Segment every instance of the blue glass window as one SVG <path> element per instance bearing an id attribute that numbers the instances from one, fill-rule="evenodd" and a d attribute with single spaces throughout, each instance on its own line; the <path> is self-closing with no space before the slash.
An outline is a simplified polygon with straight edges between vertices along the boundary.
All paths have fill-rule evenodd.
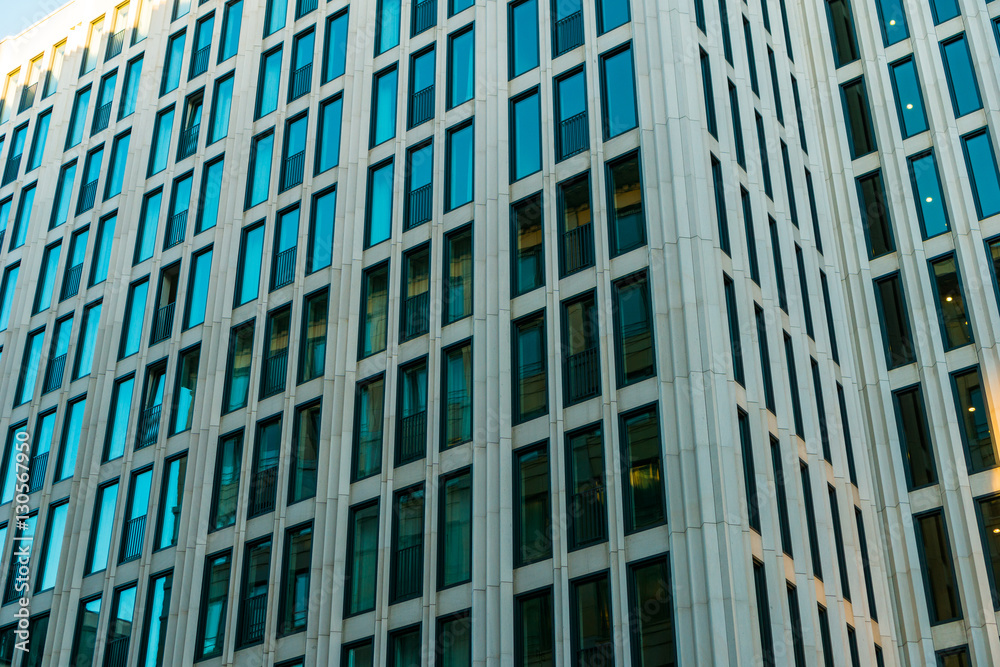
<path id="1" fill-rule="evenodd" d="M 430 221 L 432 217 L 433 201 L 433 190 L 432 186 L 433 176 L 434 153 L 432 140 L 429 140 L 407 151 L 406 173 L 407 181 L 407 192 L 405 200 L 406 211 L 404 226 L 408 229 Z"/>
<path id="2" fill-rule="evenodd" d="M 995 155 L 988 130 L 984 128 L 962 138 L 965 158 L 971 181 L 979 219 L 983 219 L 1000 213 L 1000 175 L 998 171 Z"/>
<path id="3" fill-rule="evenodd" d="M 324 58 L 324 69 L 323 80 L 324 84 L 344 74 L 346 66 L 346 60 L 348 32 L 348 11 L 344 10 L 328 19 L 325 39 Z"/>
<path id="4" fill-rule="evenodd" d="M 336 205 L 336 188 L 331 188 L 314 197 L 310 225 L 309 238 L 308 257 L 306 270 L 307 274 L 329 266 L 332 261 L 332 252 Z"/>
<path id="5" fill-rule="evenodd" d="M 960 11 L 957 0 L 930 0 L 931 9 L 934 18 L 935 26 L 959 15 Z"/>
<path id="6" fill-rule="evenodd" d="M 626 47 L 611 54 L 603 56 L 601 60 L 601 68 L 604 115 L 604 134 L 606 140 L 637 127 L 637 115 L 634 78 L 631 47 Z"/>
<path id="7" fill-rule="evenodd" d="M 213 255 L 212 247 L 193 256 L 192 260 L 184 325 L 185 330 L 203 323 L 205 316 L 209 287 L 211 283 L 211 271 Z"/>
<path id="8" fill-rule="evenodd" d="M 394 164 L 391 159 L 372 167 L 369 171 L 368 178 L 368 194 L 366 224 L 366 240 L 365 247 L 373 246 L 388 239 L 391 233 Z"/>
<path id="9" fill-rule="evenodd" d="M 197 23 L 195 29 L 194 49 L 191 60 L 189 78 L 192 79 L 202 74 L 207 70 L 214 31 L 214 12 Z"/>
<path id="10" fill-rule="evenodd" d="M 896 105 L 900 120 L 903 137 L 907 138 L 927 130 L 928 126 L 917 73 L 914 61 L 912 56 L 889 65 Z"/>
<path id="11" fill-rule="evenodd" d="M 948 231 L 950 227 L 945 202 L 943 196 L 940 179 L 933 152 L 929 150 L 920 154 L 912 156 L 908 159 L 909 170 L 924 238 L 930 238 Z"/>
<path id="12" fill-rule="evenodd" d="M 397 86 L 398 74 L 397 67 L 393 65 L 375 75 L 373 90 L 374 97 L 372 107 L 372 125 L 370 147 L 376 146 L 395 137 L 396 121 Z"/>
<path id="13" fill-rule="evenodd" d="M 66 150 L 79 144 L 82 140 L 85 127 L 85 121 L 88 111 L 89 103 L 91 92 L 91 87 L 89 86 L 77 93 L 74 102 L 69 130 L 67 135 Z"/>
<path id="14" fill-rule="evenodd" d="M 151 176 L 164 170 L 168 163 L 174 113 L 174 108 L 172 107 L 158 114 L 156 119 L 149 167 L 147 177 Z"/>
<path id="15" fill-rule="evenodd" d="M 219 63 L 223 62 L 236 55 L 239 45 L 243 7 L 243 0 L 237 0 L 234 2 L 230 2 L 225 6 L 222 33 L 222 41 L 219 56 Z"/>
<path id="16" fill-rule="evenodd" d="M 398 45 L 400 33 L 400 20 L 401 0 L 379 0 L 377 8 L 376 27 L 376 50 L 374 54 L 378 55 Z"/>
<path id="17" fill-rule="evenodd" d="M 464 125 L 448 131 L 447 136 L 446 190 L 447 210 L 451 210 L 473 201 L 474 167 L 474 127 L 471 121 Z"/>
<path id="18" fill-rule="evenodd" d="M 19 265 L 15 265 L 8 268 L 4 271 L 3 280 L 0 284 L 0 331 L 6 330 L 8 326 L 10 313 L 19 272 Z"/>
<path id="19" fill-rule="evenodd" d="M 289 100 L 296 99 L 311 91 L 312 72 L 315 44 L 315 30 L 310 29 L 306 33 L 298 35 L 294 38 L 292 52 L 293 69 L 289 84 Z"/>
<path id="20" fill-rule="evenodd" d="M 906 16 L 902 0 L 877 0 L 876 4 L 879 17 L 884 46 L 889 46 L 905 39 L 909 36 Z"/>
<path id="21" fill-rule="evenodd" d="M 264 135 L 255 137 L 251 149 L 251 157 L 250 176 L 248 182 L 246 207 L 251 208 L 267 200 L 269 192 L 274 143 L 274 133 L 272 129 Z"/>
<path id="22" fill-rule="evenodd" d="M 319 118 L 318 139 L 319 143 L 316 153 L 316 174 L 322 173 L 338 165 L 339 159 L 342 113 L 342 96 L 338 96 L 326 101 L 320 106 Z"/>
<path id="23" fill-rule="evenodd" d="M 453 16 L 474 5 L 475 0 L 449 0 L 449 16 Z"/>
<path id="24" fill-rule="evenodd" d="M 77 162 L 75 161 L 62 167 L 57 184 L 53 207 L 52 218 L 50 222 L 50 229 L 57 227 L 68 221 L 76 170 Z M 9 210 L 10 200 L 7 200 L 6 205 Z M 0 215 L 0 219 L 5 219 L 6 215 Z"/>
<path id="25" fill-rule="evenodd" d="M 119 359 L 127 357 L 138 352 L 141 343 L 143 326 L 145 317 L 145 309 L 149 286 L 149 280 L 147 278 L 130 286 L 126 308 L 126 312 L 119 354 Z"/>
<path id="26" fill-rule="evenodd" d="M 48 309 L 51 304 L 54 290 L 57 268 L 61 254 L 61 243 L 56 243 L 44 249 L 42 266 L 36 291 L 35 302 L 32 315 Z"/>
<path id="27" fill-rule="evenodd" d="M 109 199 L 120 194 L 122 189 L 128 155 L 130 139 L 130 131 L 114 139 L 109 167 L 109 173 L 106 185 L 105 195 L 104 200 Z"/>
<path id="28" fill-rule="evenodd" d="M 161 205 L 162 201 L 162 189 L 159 189 L 145 197 L 143 204 L 135 253 L 134 263 L 137 264 L 152 257 L 154 251 Z"/>
<path id="29" fill-rule="evenodd" d="M 262 222 L 248 229 L 243 230 L 242 235 L 238 276 L 237 282 L 236 307 L 258 298 L 262 263 L 265 226 Z"/>
<path id="30" fill-rule="evenodd" d="M 474 94 L 475 61 L 474 44 L 474 31 L 472 25 L 460 32 L 449 37 L 448 65 L 448 109 L 452 108 L 473 98 Z"/>
<path id="31" fill-rule="evenodd" d="M 511 181 L 516 181 L 541 169 L 541 135 L 540 98 L 537 87 L 530 92 L 511 101 L 511 148 L 512 152 L 511 161 L 512 168 Z"/>
<path id="32" fill-rule="evenodd" d="M 556 142 L 557 150 L 557 159 L 561 160 L 589 149 L 589 128 L 587 112 L 586 83 L 583 69 L 578 70 L 557 79 L 555 95 L 557 128 Z"/>
<path id="33" fill-rule="evenodd" d="M 288 0 L 268 0 L 265 22 L 265 27 L 264 36 L 266 37 L 283 28 L 286 22 L 288 4 Z"/>
<path id="34" fill-rule="evenodd" d="M 110 259 L 113 242 L 117 216 L 113 214 L 100 221 L 96 243 L 94 260 L 91 269 L 89 284 L 93 286 L 106 280 L 110 263 Z"/>
<path id="35" fill-rule="evenodd" d="M 36 183 L 22 189 L 15 219 L 10 248 L 11 250 L 20 247 L 25 243 L 36 191 Z"/>
<path id="36" fill-rule="evenodd" d="M 977 82 L 973 63 L 964 33 L 941 43 L 942 56 L 954 110 L 956 117 L 960 117 L 982 108 L 982 104 Z"/>
<path id="37" fill-rule="evenodd" d="M 39 115 L 36 125 L 25 173 L 31 172 L 40 166 L 47 140 L 48 131 L 52 112 L 50 108 L 49 110 Z"/>
<path id="38" fill-rule="evenodd" d="M 256 118 L 261 118 L 276 110 L 279 97 L 282 55 L 281 46 L 261 56 L 260 81 L 258 86 Z"/>
<path id="39" fill-rule="evenodd" d="M 629 11 L 629 0 L 598 0 L 598 26 L 600 35 L 628 22 L 630 20 Z"/>
<path id="40" fill-rule="evenodd" d="M 161 96 L 174 90 L 178 87 L 180 81 L 182 64 L 185 48 L 186 34 L 182 32 L 171 37 L 168 43 L 163 72 L 163 78 L 160 92 Z"/>
<path id="41" fill-rule="evenodd" d="M 539 63 L 539 49 L 538 0 L 524 0 L 521 2 L 511 3 L 509 11 L 509 48 L 508 57 L 509 77 L 514 78 L 537 67 Z"/>
<path id="42" fill-rule="evenodd" d="M 217 223 L 221 199 L 222 186 L 224 177 L 224 157 L 220 156 L 205 165 L 203 170 L 201 186 L 201 194 L 199 198 L 198 216 L 196 224 L 196 234 L 214 227 Z"/>
<path id="43" fill-rule="evenodd" d="M 102 171 L 104 150 L 103 145 L 87 154 L 83 177 L 83 185 L 81 189 L 78 201 L 77 213 L 78 215 L 92 208 L 96 199 L 97 185 Z"/>
<path id="44" fill-rule="evenodd" d="M 119 120 L 128 116 L 134 113 L 138 99 L 141 76 L 143 65 L 143 56 L 139 57 L 129 62 L 126 69 L 125 81 L 123 86 L 122 97 L 119 107 Z"/>
<path id="45" fill-rule="evenodd" d="M 228 134 L 231 112 L 234 81 L 235 80 L 233 73 L 216 82 L 212 105 L 208 145 L 225 138 Z"/>
<path id="46" fill-rule="evenodd" d="M 285 131 L 280 190 L 283 191 L 291 187 L 301 184 L 304 173 L 304 167 L 308 120 L 307 115 L 303 114 L 287 122 Z"/>
<path id="47" fill-rule="evenodd" d="M 433 118 L 435 110 L 435 51 L 433 46 L 412 56 L 410 68 L 410 89 L 408 113 L 408 126 L 411 128 L 421 124 Z"/>

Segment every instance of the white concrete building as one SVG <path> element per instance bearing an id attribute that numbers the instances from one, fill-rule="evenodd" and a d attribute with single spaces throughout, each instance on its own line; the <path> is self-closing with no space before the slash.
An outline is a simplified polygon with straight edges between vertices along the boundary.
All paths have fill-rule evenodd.
<path id="1" fill-rule="evenodd" d="M 1000 191 L 994 154 L 1000 108 L 1000 2 L 897 0 L 677 0 L 74 0 L 0 46 L 0 367 L 0 588 L 0 665 L 624 665 L 991 665 L 1000 662 L 995 606 L 1000 603 L 1000 492 L 989 387 L 1000 382 L 994 331 L 999 323 Z M 28 652 L 17 650 L 17 613 L 31 616 Z M 24 587 L 15 550 L 31 543 Z"/>

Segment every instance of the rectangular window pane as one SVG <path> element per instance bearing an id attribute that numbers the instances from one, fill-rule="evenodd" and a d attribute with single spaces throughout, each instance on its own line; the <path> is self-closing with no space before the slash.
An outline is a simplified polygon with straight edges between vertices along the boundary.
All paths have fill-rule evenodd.
<path id="1" fill-rule="evenodd" d="M 352 471 L 352 481 L 363 479 L 379 473 L 381 469 L 382 455 L 384 400 L 385 388 L 384 377 L 380 375 L 375 378 L 359 384 L 357 389 L 353 464 Z"/>
<path id="2" fill-rule="evenodd" d="M 851 151 L 851 157 L 854 159 L 875 151 L 877 147 L 874 129 L 869 109 L 868 99 L 864 82 L 862 77 L 841 85 L 841 94 L 844 110 L 848 140 Z"/>
<path id="3" fill-rule="evenodd" d="M 376 15 L 376 55 L 383 53 L 399 44 L 400 26 L 401 0 L 378 0 Z"/>
<path id="4" fill-rule="evenodd" d="M 566 435 L 566 455 L 568 471 L 567 503 L 569 524 L 570 548 L 575 549 L 607 540 L 605 482 L 602 427 L 599 423 L 571 433 Z"/>
<path id="5" fill-rule="evenodd" d="M 664 558 L 633 564 L 629 567 L 629 612 L 632 631 L 632 663 L 638 667 L 651 667 L 677 665 L 677 652 L 675 644 L 671 581 L 668 561 Z"/>
<path id="6" fill-rule="evenodd" d="M 951 374 L 957 410 L 959 416 L 959 424 L 962 434 L 969 474 L 983 471 L 997 466 L 997 457 L 991 434 L 991 421 L 978 367 L 973 368 Z"/>
<path id="7" fill-rule="evenodd" d="M 98 636 L 98 629 L 101 605 L 101 598 L 99 597 L 80 602 L 77 617 L 70 663 L 76 665 L 85 665 L 93 662 Z"/>
<path id="8" fill-rule="evenodd" d="M 333 99 L 323 103 L 320 108 L 318 138 L 316 173 L 322 173 L 339 165 L 339 160 L 342 112 L 342 97 L 338 96 Z"/>
<path id="9" fill-rule="evenodd" d="M 243 9 L 243 0 L 229 1 L 225 6 L 222 33 L 222 38 L 219 55 L 219 63 L 223 62 L 236 55 L 238 49 Z"/>
<path id="10" fill-rule="evenodd" d="M 727 207 L 724 180 L 721 163 L 713 155 L 711 158 L 711 163 L 713 182 L 713 188 L 716 210 L 716 215 L 719 237 L 720 249 L 726 254 L 731 256 L 731 249 L 729 232 Z"/>
<path id="11" fill-rule="evenodd" d="M 870 258 L 874 258 L 890 252 L 894 252 L 895 248 L 891 226 L 888 203 L 883 184 L 883 180 L 880 171 L 876 171 L 856 179 L 862 218 Z"/>
<path id="12" fill-rule="evenodd" d="M 937 475 L 933 452 L 933 447 L 930 437 L 923 400 L 919 387 L 912 387 L 894 392 L 894 401 L 903 458 L 906 465 L 907 479 L 911 489 L 923 487 L 937 482 Z"/>
<path id="13" fill-rule="evenodd" d="M 346 67 L 346 59 L 348 36 L 348 11 L 343 11 L 328 19 L 326 33 L 324 51 L 324 65 L 323 84 L 327 83 L 344 74 Z"/>
<path id="14" fill-rule="evenodd" d="M 509 10 L 509 25 L 508 40 L 509 44 L 508 61 L 509 75 L 512 79 L 537 67 L 539 63 L 539 14 L 538 0 L 525 0 L 518 3 L 511 3 Z"/>
<path id="15" fill-rule="evenodd" d="M 270 190 L 271 171 L 274 143 L 274 134 L 273 130 L 264 135 L 254 138 L 251 148 L 251 156 L 250 171 L 247 190 L 246 207 L 251 208 L 267 200 Z"/>
<path id="16" fill-rule="evenodd" d="M 946 232 L 950 229 L 949 220 L 936 161 L 932 151 L 928 151 L 908 158 L 909 173 L 917 205 L 918 216 L 921 223 L 924 238 L 930 238 Z"/>
<path id="17" fill-rule="evenodd" d="M 971 180 L 979 220 L 984 219 L 1000 213 L 1000 173 L 998 169 L 994 151 L 988 130 L 985 129 L 962 137 L 965 160 Z"/>
<path id="18" fill-rule="evenodd" d="M 924 587 L 931 624 L 935 625 L 958 619 L 963 617 L 944 515 L 942 509 L 914 517 L 917 545 L 921 550 Z"/>
<path id="19" fill-rule="evenodd" d="M 611 249 L 613 255 L 618 255 L 646 244 L 639 154 L 635 153 L 607 164 L 606 168 L 608 184 L 609 208 L 611 215 Z"/>
<path id="20" fill-rule="evenodd" d="M 519 667 L 556 667 L 554 631 L 555 626 L 553 608 L 552 592 L 549 588 L 540 592 L 525 595 L 515 598 L 515 617 L 517 621 L 515 647 L 515 664 Z"/>
<path id="21" fill-rule="evenodd" d="M 612 610 L 610 602 L 610 583 L 607 574 L 586 579 L 571 581 L 571 616 L 573 663 L 579 665 L 614 664 L 614 638 L 612 628 Z"/>
<path id="22" fill-rule="evenodd" d="M 424 489 L 420 486 L 395 493 L 393 515 L 392 570 L 390 584 L 390 601 L 394 602 L 420 596 L 423 580 Z"/>
<path id="23" fill-rule="evenodd" d="M 397 412 L 398 417 L 395 465 L 399 466 L 424 457 L 426 452 L 427 418 L 427 372 L 426 357 L 403 367 L 400 371 Z"/>
<path id="24" fill-rule="evenodd" d="M 141 344 L 146 304 L 149 286 L 148 278 L 130 286 L 128 300 L 126 308 L 126 319 L 123 331 L 119 353 L 119 360 L 137 353 Z"/>
<path id="25" fill-rule="evenodd" d="M 174 108 L 172 107 L 156 115 L 152 144 L 152 148 L 148 170 L 147 177 L 152 176 L 166 169 L 169 158 L 172 128 L 174 116 Z"/>
<path id="26" fill-rule="evenodd" d="M 634 77 L 631 48 L 626 48 L 601 58 L 601 70 L 602 96 L 604 119 L 604 139 L 609 139 L 637 127 L 637 114 Z M 604 0 L 609 3 L 614 0 Z"/>
<path id="27" fill-rule="evenodd" d="M 187 329 L 198 325 L 204 322 L 209 290 L 211 283 L 211 271 L 213 255 L 211 246 L 205 250 L 196 254 L 192 257 L 184 328 Z"/>
<path id="28" fill-rule="evenodd" d="M 366 247 L 371 247 L 390 238 L 392 225 L 392 209 L 394 166 L 392 158 L 369 169 L 368 176 L 368 193 L 366 223 Z"/>
<path id="29" fill-rule="evenodd" d="M 376 597 L 379 525 L 379 507 L 377 501 L 364 505 L 351 508 L 348 523 L 348 544 L 346 572 L 347 580 L 346 586 L 345 615 L 354 615 L 375 609 Z"/>
<path id="30" fill-rule="evenodd" d="M 233 524 L 235 520 L 242 463 L 242 452 L 243 438 L 242 431 L 237 433 L 228 435 L 220 439 L 217 451 L 216 466 L 213 495 L 213 505 L 210 529 L 217 530 Z"/>
<path id="31" fill-rule="evenodd" d="M 471 342 L 444 350 L 444 362 L 442 388 L 444 404 L 443 435 L 442 448 L 451 447 L 472 440 L 472 347 Z"/>
<path id="32" fill-rule="evenodd" d="M 48 516 L 37 586 L 36 591 L 42 591 L 49 590 L 55 586 L 61 555 L 69 505 L 67 501 L 57 505 L 53 505 L 50 509 Z"/>
<path id="33" fill-rule="evenodd" d="M 154 549 L 162 549 L 177 545 L 180 520 L 186 475 L 187 461 L 187 455 L 168 460 L 164 474 L 160 494 L 158 526 Z"/>
<path id="34" fill-rule="evenodd" d="M 173 573 L 171 571 L 164 574 L 151 577 L 146 596 L 146 605 L 142 643 L 139 653 L 139 664 L 145 667 L 162 664 L 170 613 L 170 601 L 173 585 Z"/>
<path id="35" fill-rule="evenodd" d="M 240 252 L 240 262 L 238 270 L 236 305 L 241 305 L 257 298 L 260 286 L 261 263 L 258 258 L 262 257 L 265 227 L 262 223 L 249 229 L 243 229 Z"/>
<path id="36" fill-rule="evenodd" d="M 107 567 L 108 559 L 111 548 L 112 531 L 114 526 L 115 509 L 117 505 L 119 483 L 115 481 L 98 489 L 97 498 L 95 503 L 93 528 L 91 532 L 87 574 L 103 570 Z"/>
<path id="37" fill-rule="evenodd" d="M 740 325 L 734 284 L 727 276 L 724 280 L 724 288 L 729 328 L 730 348 L 734 378 L 740 386 L 745 386 L 745 380 L 741 339 L 742 335 Z"/>
<path id="38" fill-rule="evenodd" d="M 616 281 L 613 286 L 618 376 L 618 386 L 624 386 L 655 375 L 655 353 L 653 335 L 652 312 L 647 276 L 644 272 Z"/>
<path id="39" fill-rule="evenodd" d="M 462 126 L 449 130 L 446 137 L 447 152 L 446 173 L 446 210 L 452 210 L 473 201 L 474 173 L 474 125 L 470 122 Z"/>
<path id="40" fill-rule="evenodd" d="M 512 291 L 514 296 L 529 292 L 544 284 L 544 263 L 542 213 L 542 195 L 539 193 L 512 205 L 511 210 L 511 224 L 514 244 L 512 279 Z"/>
<path id="41" fill-rule="evenodd" d="M 194 411 L 193 411 L 198 381 L 198 372 L 201 347 L 196 347 L 181 353 L 178 365 L 173 401 L 173 408 L 170 435 L 191 429 Z"/>
<path id="42" fill-rule="evenodd" d="M 514 335 L 512 355 L 516 374 L 514 381 L 515 396 L 514 401 L 516 423 L 524 422 L 547 413 L 547 351 L 544 313 L 525 318 L 514 323 Z"/>
<path id="43" fill-rule="evenodd" d="M 622 463 L 628 474 L 623 474 L 625 505 L 626 531 L 637 531 L 661 524 L 666 521 L 662 464 L 660 454 L 661 448 L 657 410 L 655 406 L 647 409 L 642 409 L 622 415 L 620 419 L 620 431 L 622 439 Z"/>
<path id="44" fill-rule="evenodd" d="M 292 529 L 286 532 L 284 552 L 284 566 L 282 571 L 281 598 L 282 602 L 280 611 L 278 633 L 284 635 L 305 631 L 307 624 L 309 607 L 312 534 L 312 526 L 308 525 L 302 528 Z"/>
<path id="45" fill-rule="evenodd" d="M 210 128 L 208 139 L 209 145 L 218 141 L 228 136 L 232 105 L 233 88 L 235 79 L 234 75 L 230 75 L 217 81 L 214 90 L 212 105 Z"/>
<path id="46" fill-rule="evenodd" d="M 875 289 L 880 312 L 887 364 L 889 369 L 915 362 L 916 358 L 901 280 L 898 273 L 875 281 Z"/>
<path id="47" fill-rule="evenodd" d="M 557 186 L 558 210 L 561 239 L 559 250 L 561 275 L 566 276 L 594 265 L 594 226 L 592 217 L 590 179 L 588 172 L 562 183 Z"/>
<path id="48" fill-rule="evenodd" d="M 306 382 L 322 376 L 324 371 L 326 352 L 328 309 L 328 294 L 325 290 L 320 293 L 312 295 L 306 298 L 303 309 L 302 334 L 302 343 L 299 362 L 299 382 Z"/>
<path id="49" fill-rule="evenodd" d="M 289 505 L 316 496 L 321 419 L 320 404 L 315 404 L 296 411 L 296 422 L 292 445 L 292 456 L 289 485 Z"/>
<path id="50" fill-rule="evenodd" d="M 518 450 L 514 454 L 514 464 L 515 538 L 514 549 L 515 565 L 520 566 L 551 557 L 552 545 L 552 526 L 549 461 L 547 443 L 542 443 L 536 446 Z"/>
<path id="51" fill-rule="evenodd" d="M 280 80 L 282 68 L 282 50 L 280 46 L 264 54 L 261 59 L 255 116 L 259 119 L 275 111 L 277 107 L 280 90 Z"/>
<path id="52" fill-rule="evenodd" d="M 439 589 L 466 582 L 471 579 L 472 565 L 472 522 L 473 506 L 471 473 L 467 471 L 441 479 L 440 488 L 441 492 L 439 541 L 438 584 Z"/>
<path id="53" fill-rule="evenodd" d="M 838 68 L 855 61 L 859 58 L 859 53 L 852 14 L 852 9 L 849 0 L 827 0 L 826 6 L 835 63 Z"/>
<path id="54" fill-rule="evenodd" d="M 890 65 L 890 71 L 897 110 L 900 119 L 903 137 L 907 138 L 927 130 L 928 126 L 915 63 L 911 56 Z"/>
<path id="55" fill-rule="evenodd" d="M 398 71 L 395 65 L 374 75 L 372 110 L 371 133 L 370 148 L 379 145 L 395 137 L 396 129 L 396 112 Z"/>
<path id="56" fill-rule="evenodd" d="M 966 38 L 964 33 L 941 43 L 941 51 L 946 77 L 951 95 L 955 116 L 960 117 L 982 108 L 982 104 L 975 73 L 975 69 Z M 955 15 L 959 14 L 957 4 L 945 0 L 937 0 L 937 2 L 947 2 L 953 6 Z"/>
<path id="57" fill-rule="evenodd" d="M 540 97 L 537 90 L 511 101 L 511 159 L 512 167 L 511 182 L 516 181 L 541 169 L 542 155 L 541 138 Z"/>
<path id="58" fill-rule="evenodd" d="M 225 389 L 224 412 L 228 412 L 245 406 L 248 398 L 254 333 L 254 321 L 245 324 L 239 325 L 231 330 L 229 345 L 229 358 L 227 366 L 227 381 Z"/>
<path id="59" fill-rule="evenodd" d="M 388 314 L 388 286 L 389 268 L 387 263 L 365 270 L 362 281 L 362 295 L 361 308 L 363 315 L 361 326 L 359 358 L 364 358 L 381 351 L 386 348 Z"/>
<path id="60" fill-rule="evenodd" d="M 217 224 L 222 195 L 222 186 L 224 175 L 224 164 L 223 157 L 221 156 L 206 164 L 202 172 L 201 188 L 197 204 L 197 218 L 195 235 L 213 227 Z"/>
<path id="61" fill-rule="evenodd" d="M 941 319 L 943 339 L 946 351 L 972 343 L 973 336 L 965 306 L 961 282 L 954 253 L 932 260 L 929 264 L 937 299 L 938 312 Z"/>
<path id="62" fill-rule="evenodd" d="M 473 283 L 472 238 L 472 228 L 468 227 L 452 233 L 445 237 L 446 249 L 444 285 L 445 323 L 451 323 L 472 314 Z"/>
<path id="63" fill-rule="evenodd" d="M 259 643 L 264 639 L 267 616 L 266 612 L 268 592 L 270 588 L 270 563 L 272 546 L 271 539 L 267 538 L 263 541 L 248 546 L 244 552 L 243 577 L 239 602 L 238 616 L 237 647 L 243 647 Z"/>
<path id="64" fill-rule="evenodd" d="M 456 34 L 450 35 L 448 41 L 448 101 L 447 108 L 450 109 L 472 99 L 474 95 L 475 57 L 475 36 L 474 31 L 471 27 Z"/>
<path id="65" fill-rule="evenodd" d="M 226 616 L 229 603 L 229 584 L 232 562 L 231 551 L 206 558 L 203 589 L 201 597 L 202 601 L 198 626 L 198 637 L 196 645 L 196 656 L 201 659 L 221 654 L 225 640 Z"/>

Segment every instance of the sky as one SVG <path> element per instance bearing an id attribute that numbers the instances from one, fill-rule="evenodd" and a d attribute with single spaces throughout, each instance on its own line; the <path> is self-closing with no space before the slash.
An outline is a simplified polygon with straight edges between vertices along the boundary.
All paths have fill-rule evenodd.
<path id="1" fill-rule="evenodd" d="M 64 4 L 66 0 L 0 0 L 0 39 L 18 34 L 26 28 L 50 14 Z"/>

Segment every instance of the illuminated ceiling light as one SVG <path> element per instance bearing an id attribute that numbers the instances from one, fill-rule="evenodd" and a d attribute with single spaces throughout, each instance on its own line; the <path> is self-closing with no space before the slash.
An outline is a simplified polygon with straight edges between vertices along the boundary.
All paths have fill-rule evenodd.
<path id="1" fill-rule="evenodd" d="M 993 531 L 994 534 L 1000 534 L 1000 528 L 994 528 Z"/>
<path id="2" fill-rule="evenodd" d="M 953 297 L 949 296 L 945 298 L 947 302 L 951 302 L 953 299 Z"/>
<path id="3" fill-rule="evenodd" d="M 913 104 L 911 102 L 909 105 L 908 103 L 906 109 L 911 110 L 913 108 Z"/>
<path id="4" fill-rule="evenodd" d="M 975 412 L 976 408 L 974 406 L 970 406 L 968 409 L 969 412 Z"/>
<path id="5" fill-rule="evenodd" d="M 928 203 L 930 203 L 934 200 L 933 199 L 932 197 L 928 197 L 924 200 Z"/>
<path id="6" fill-rule="evenodd" d="M 894 26 L 896 23 L 895 19 L 891 19 L 889 23 L 890 26 Z"/>

